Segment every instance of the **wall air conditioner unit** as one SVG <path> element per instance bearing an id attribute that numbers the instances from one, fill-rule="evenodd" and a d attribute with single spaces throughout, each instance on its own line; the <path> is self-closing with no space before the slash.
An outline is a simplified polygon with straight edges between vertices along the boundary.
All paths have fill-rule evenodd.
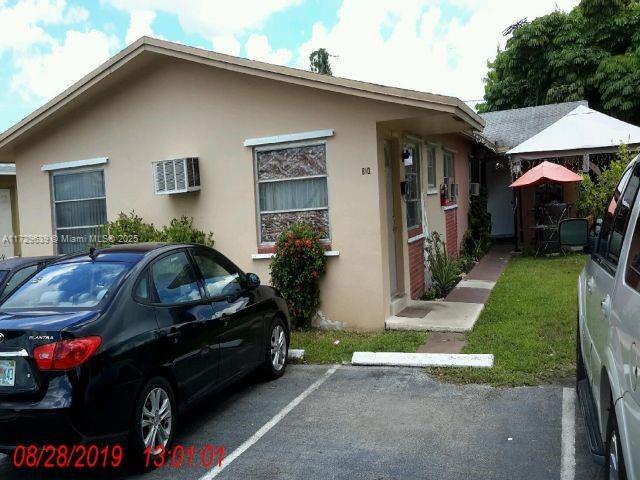
<path id="1" fill-rule="evenodd" d="M 198 158 L 195 157 L 156 161 L 152 162 L 154 193 L 159 195 L 185 193 L 187 192 L 200 190 L 200 180 Z"/>
<path id="2" fill-rule="evenodd" d="M 473 183 L 470 183 L 470 195 L 472 196 L 476 196 L 480 195 L 480 183 L 475 182 L 471 182 Z"/>

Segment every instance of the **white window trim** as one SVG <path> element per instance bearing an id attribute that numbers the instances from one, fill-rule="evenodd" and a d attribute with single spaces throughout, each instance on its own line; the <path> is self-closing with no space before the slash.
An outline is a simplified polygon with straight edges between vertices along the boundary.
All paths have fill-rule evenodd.
<path id="1" fill-rule="evenodd" d="M 42 165 L 41 171 L 50 171 L 89 166 L 104 164 L 108 163 L 108 157 L 98 157 L 100 158 L 95 158 L 79 160 L 46 164 Z"/>
<path id="2" fill-rule="evenodd" d="M 265 253 L 261 254 L 257 253 L 259 254 L 252 254 L 251 256 L 252 260 L 261 260 L 270 259 L 274 258 L 275 254 L 276 253 Z M 331 250 L 329 251 L 325 251 L 324 254 L 325 257 L 338 257 L 340 254 L 340 252 L 335 250 Z"/>
<path id="3" fill-rule="evenodd" d="M 264 137 L 251 138 L 244 140 L 244 147 L 250 147 L 291 142 L 324 138 L 332 137 L 335 133 L 334 129 L 327 129 L 321 130 L 303 132 Z"/>
<path id="4" fill-rule="evenodd" d="M 449 205 L 442 207 L 443 211 L 446 211 L 456 209 L 458 208 L 458 204 L 457 203 L 455 204 Z"/>
<path id="5" fill-rule="evenodd" d="M 425 234 L 423 233 L 420 234 L 412 237 L 407 240 L 407 243 L 410 244 L 414 243 L 425 238 Z"/>
<path id="6" fill-rule="evenodd" d="M 258 146 L 253 149 L 254 182 L 255 188 L 255 203 L 257 234 L 258 244 L 262 246 L 274 246 L 276 242 L 262 241 L 261 214 L 271 214 L 288 213 L 310 211 L 327 211 L 328 219 L 328 237 L 320 240 L 324 241 L 331 242 L 332 236 L 332 229 L 330 212 L 331 198 L 329 187 L 329 177 L 328 154 L 327 142 L 323 140 L 315 141 L 307 141 L 293 142 L 277 145 L 262 145 Z M 267 180 L 258 180 L 258 153 L 268 151 L 311 146 L 315 146 L 320 145 L 324 146 L 325 152 L 325 174 L 286 178 L 275 180 L 271 179 Z M 327 184 L 327 207 L 321 207 L 305 208 L 269 211 L 261 211 L 260 207 L 259 186 L 262 183 L 272 183 L 276 181 L 282 182 L 309 179 L 315 178 L 326 178 Z"/>

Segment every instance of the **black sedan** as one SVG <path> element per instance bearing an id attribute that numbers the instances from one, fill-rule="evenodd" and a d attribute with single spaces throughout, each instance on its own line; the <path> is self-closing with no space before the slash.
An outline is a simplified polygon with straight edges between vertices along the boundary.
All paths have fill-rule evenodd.
<path id="1" fill-rule="evenodd" d="M 259 367 L 270 378 L 280 377 L 286 369 L 290 324 L 286 303 L 271 287 L 261 286 L 257 275 L 243 272 L 219 252 L 200 245 L 137 244 L 111 247 L 60 259 L 39 272 L 5 299 L 0 307 L 0 451 L 11 452 L 21 445 L 119 443 L 126 446 L 130 459 L 137 463 L 170 449 L 175 435 L 178 415 L 199 400 Z"/>
<path id="2" fill-rule="evenodd" d="M 43 268 L 49 263 L 53 261 L 57 257 L 49 256 L 42 256 L 38 257 L 16 257 L 8 259 L 0 260 L 0 299 L 5 297 L 24 281 Z"/>

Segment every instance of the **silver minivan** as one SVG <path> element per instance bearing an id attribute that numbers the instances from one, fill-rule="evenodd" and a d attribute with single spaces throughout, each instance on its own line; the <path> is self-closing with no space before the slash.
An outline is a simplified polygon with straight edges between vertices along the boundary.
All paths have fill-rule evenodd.
<path id="1" fill-rule="evenodd" d="M 640 209 L 640 156 L 634 159 L 626 169 L 608 206 L 599 233 L 592 244 L 590 256 L 579 278 L 578 293 L 577 391 L 589 434 L 590 449 L 595 458 L 605 464 L 606 478 L 640 480 Z"/>

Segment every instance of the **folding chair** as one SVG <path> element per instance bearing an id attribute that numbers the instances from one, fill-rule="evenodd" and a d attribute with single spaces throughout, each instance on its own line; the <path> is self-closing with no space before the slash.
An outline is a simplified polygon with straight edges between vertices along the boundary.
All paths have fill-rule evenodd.
<path id="1" fill-rule="evenodd" d="M 564 247 L 586 247 L 589 243 L 589 221 L 585 218 L 573 218 L 560 221 L 558 228 L 559 241 L 560 245 L 560 251 L 564 253 Z"/>

